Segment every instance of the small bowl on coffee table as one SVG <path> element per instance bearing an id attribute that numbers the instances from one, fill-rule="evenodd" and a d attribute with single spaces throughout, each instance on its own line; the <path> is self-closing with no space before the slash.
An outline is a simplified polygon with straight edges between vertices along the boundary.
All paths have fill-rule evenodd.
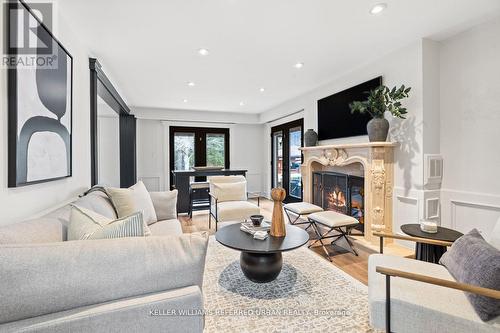
<path id="1" fill-rule="evenodd" d="M 263 215 L 251 215 L 250 218 L 254 226 L 260 226 L 262 221 L 263 221 L 264 217 Z"/>

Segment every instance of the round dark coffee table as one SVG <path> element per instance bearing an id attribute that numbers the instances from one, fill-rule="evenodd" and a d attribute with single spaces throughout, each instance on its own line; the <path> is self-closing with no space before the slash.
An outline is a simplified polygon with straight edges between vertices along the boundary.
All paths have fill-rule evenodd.
<path id="1" fill-rule="evenodd" d="M 426 233 L 420 230 L 420 224 L 406 224 L 401 226 L 401 230 L 406 234 L 410 236 L 443 241 L 453 242 L 460 237 L 464 235 L 458 231 L 438 226 L 438 230 L 437 233 Z M 415 247 L 416 259 L 419 260 L 434 263 L 439 263 L 439 260 L 443 254 L 447 251 L 447 247 L 438 245 L 426 244 L 417 242 Z"/>
<path id="2" fill-rule="evenodd" d="M 257 240 L 251 235 L 240 230 L 240 224 L 238 223 L 221 228 L 215 235 L 217 241 L 225 246 L 236 250 L 241 251 L 240 260 L 240 265 L 243 272 L 246 277 L 253 282 L 262 283 L 273 281 L 280 274 L 282 267 L 282 252 L 296 249 L 307 243 L 309 239 L 308 233 L 302 229 L 296 226 L 286 225 L 286 236 L 280 238 L 274 237 L 269 235 L 266 240 Z"/>

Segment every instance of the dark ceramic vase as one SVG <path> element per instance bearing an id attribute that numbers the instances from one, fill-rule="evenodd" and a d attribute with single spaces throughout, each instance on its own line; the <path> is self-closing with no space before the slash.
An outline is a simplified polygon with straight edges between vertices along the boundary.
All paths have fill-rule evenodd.
<path id="1" fill-rule="evenodd" d="M 387 119 L 383 118 L 373 118 L 368 122 L 367 126 L 367 130 L 370 142 L 385 142 L 387 139 L 387 137 L 389 129 L 389 123 Z"/>
<path id="2" fill-rule="evenodd" d="M 318 141 L 318 134 L 312 129 L 308 129 L 304 134 L 304 143 L 306 147 L 312 146 L 316 146 Z"/>

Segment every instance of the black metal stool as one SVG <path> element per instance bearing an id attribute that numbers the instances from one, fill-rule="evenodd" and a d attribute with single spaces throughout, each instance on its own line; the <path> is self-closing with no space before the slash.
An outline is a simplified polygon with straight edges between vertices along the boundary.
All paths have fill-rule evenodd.
<path id="1" fill-rule="evenodd" d="M 332 211 L 325 211 L 314 213 L 309 215 L 308 218 L 317 236 L 316 240 L 308 246 L 310 248 L 319 241 L 329 261 L 332 261 L 323 241 L 324 239 L 335 238 L 331 241 L 331 245 L 343 237 L 346 240 L 351 251 L 357 256 L 358 256 L 348 235 L 350 230 L 358 225 L 359 221 L 350 216 Z M 319 229 L 319 225 L 320 225 L 329 229 L 322 234 Z M 332 234 L 335 230 L 336 234 Z M 345 227 L 345 230 L 341 229 Z"/>
<path id="2" fill-rule="evenodd" d="M 209 184 L 208 182 L 194 182 L 190 183 L 189 194 L 189 217 L 192 218 L 193 211 L 204 210 L 208 210 L 210 207 Z"/>

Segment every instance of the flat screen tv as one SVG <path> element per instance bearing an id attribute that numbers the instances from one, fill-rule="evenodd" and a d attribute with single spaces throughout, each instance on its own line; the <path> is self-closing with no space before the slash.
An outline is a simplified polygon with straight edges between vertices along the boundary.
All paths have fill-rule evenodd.
<path id="1" fill-rule="evenodd" d="M 367 134 L 366 124 L 371 118 L 369 114 L 352 113 L 348 105 L 354 101 L 360 101 L 365 100 L 369 91 L 376 88 L 382 84 L 382 76 L 376 78 L 319 100 L 318 101 L 318 139 L 323 140 L 359 136 Z"/>

